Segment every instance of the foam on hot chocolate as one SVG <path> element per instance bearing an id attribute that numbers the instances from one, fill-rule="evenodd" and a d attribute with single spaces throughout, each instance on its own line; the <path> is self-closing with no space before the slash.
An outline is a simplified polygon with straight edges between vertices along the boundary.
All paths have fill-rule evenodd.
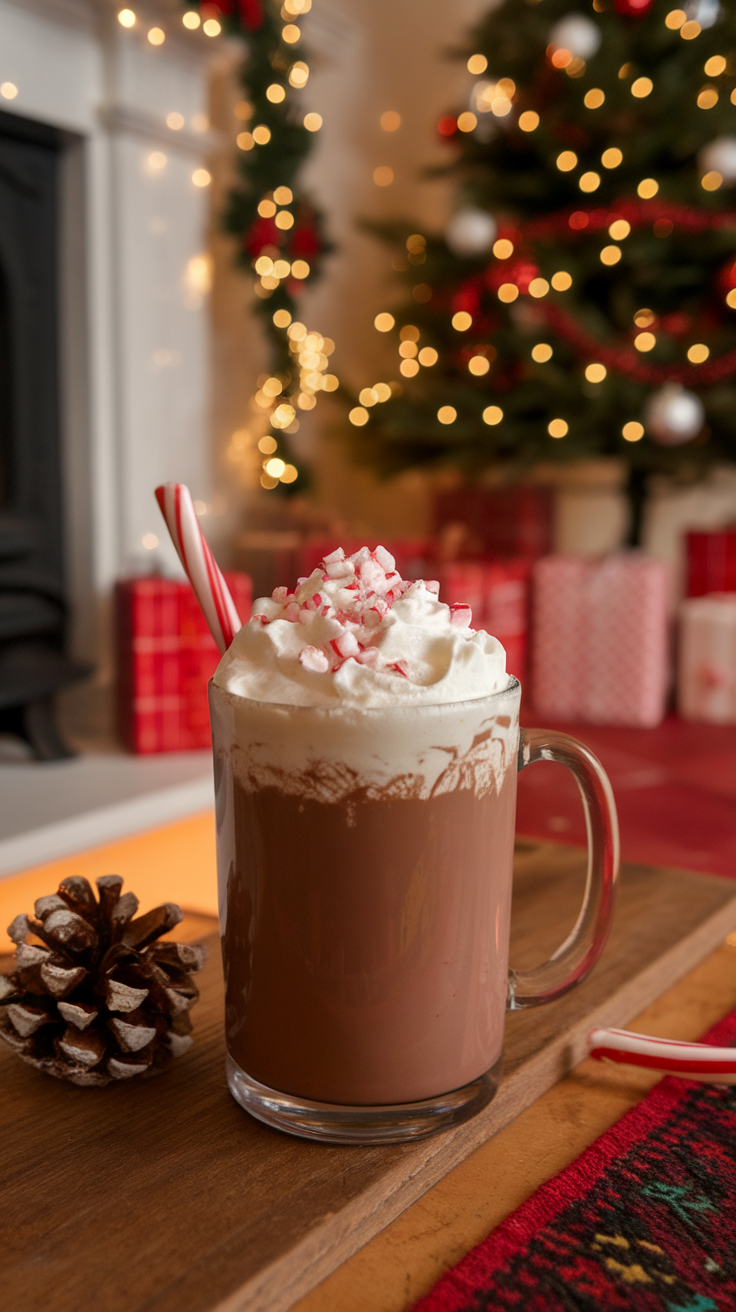
<path id="1" fill-rule="evenodd" d="M 346 558 L 341 548 L 328 555 L 309 578 L 300 579 L 294 592 L 282 587 L 255 603 L 251 620 L 241 629 L 218 667 L 214 682 L 238 698 L 286 706 L 374 708 L 457 703 L 484 697 L 508 687 L 504 649 L 495 637 L 471 628 L 472 614 L 469 606 L 440 603 L 436 581 L 404 581 L 396 570 L 393 556 L 380 546 L 373 553 L 366 547 Z"/>

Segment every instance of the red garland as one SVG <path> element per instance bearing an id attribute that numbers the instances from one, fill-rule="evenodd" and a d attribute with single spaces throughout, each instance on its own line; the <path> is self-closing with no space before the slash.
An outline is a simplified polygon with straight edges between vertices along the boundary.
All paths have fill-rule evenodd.
<path id="1" fill-rule="evenodd" d="M 616 220 L 625 219 L 633 230 L 661 221 L 669 222 L 688 233 L 696 235 L 705 231 L 736 227 L 736 212 L 708 214 L 694 208 L 656 199 L 647 201 L 622 198 L 611 209 L 569 210 L 525 224 L 515 236 L 528 243 L 563 237 L 575 237 L 580 231 L 597 232 L 605 230 Z M 704 386 L 720 382 L 736 373 L 736 349 L 718 359 L 698 365 L 673 366 L 646 364 L 637 353 L 626 346 L 608 346 L 599 342 L 578 325 L 558 304 L 538 301 L 535 308 L 544 316 L 549 326 L 581 354 L 604 364 L 607 368 L 650 386 L 659 386 L 667 382 Z M 528 294 L 531 266 L 529 259 L 520 252 L 514 261 L 494 263 L 486 270 L 486 284 L 495 291 L 502 282 L 514 282 L 522 294 Z M 530 276 L 538 276 L 535 269 Z"/>

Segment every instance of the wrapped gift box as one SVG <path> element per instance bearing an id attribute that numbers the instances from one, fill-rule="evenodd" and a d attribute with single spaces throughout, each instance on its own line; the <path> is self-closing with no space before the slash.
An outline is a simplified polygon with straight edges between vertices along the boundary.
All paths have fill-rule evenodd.
<path id="1" fill-rule="evenodd" d="M 204 749 L 210 746 L 207 685 L 221 657 L 188 583 L 151 576 L 118 581 L 115 591 L 117 686 L 116 704 L 118 735 L 129 750 L 138 754 Z M 245 574 L 231 573 L 225 576 L 241 619 L 246 620 L 250 613 L 251 599 L 250 580 Z"/>
<path id="2" fill-rule="evenodd" d="M 576 556 L 552 555 L 535 565 L 532 612 L 533 651 L 532 668 L 533 701 L 538 715 L 603 724 L 649 727 L 660 723 L 665 711 L 669 674 L 668 573 L 665 565 L 638 552 L 621 552 L 597 562 Z"/>
<path id="3" fill-rule="evenodd" d="M 736 723 L 736 593 L 722 593 L 687 599 L 681 604 L 679 620 L 678 707 L 681 715 L 687 719 L 726 724 Z"/>
<path id="4" fill-rule="evenodd" d="M 713 593 L 736 592 L 736 528 L 717 531 L 690 531 L 686 535 L 687 575 L 686 596 L 697 597 Z"/>
<path id="5" fill-rule="evenodd" d="M 452 562 L 439 568 L 441 600 L 449 604 L 465 602 L 471 606 L 473 614 L 472 627 L 485 630 L 498 638 L 506 650 L 508 671 L 523 682 L 526 672 L 529 585 L 531 566 L 527 560 L 492 561 L 477 560 Z"/>
<path id="6" fill-rule="evenodd" d="M 442 542 L 448 537 L 453 545 L 453 555 L 467 558 L 481 556 L 539 558 L 550 551 L 552 542 L 553 492 L 548 486 L 517 484 L 511 486 L 492 488 L 466 486 L 436 493 L 433 506 L 433 535 Z"/>

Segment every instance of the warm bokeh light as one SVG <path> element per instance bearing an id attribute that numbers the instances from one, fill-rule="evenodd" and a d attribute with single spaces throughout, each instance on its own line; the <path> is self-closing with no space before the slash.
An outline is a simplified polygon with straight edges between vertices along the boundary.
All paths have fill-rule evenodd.
<path id="1" fill-rule="evenodd" d="M 489 372 L 490 368 L 490 362 L 484 355 L 477 355 L 470 358 L 468 362 L 468 369 L 471 374 L 478 377 L 483 376 Z"/>
<path id="2" fill-rule="evenodd" d="M 359 400 L 361 405 L 368 407 L 370 407 L 378 403 L 378 393 L 372 388 L 363 388 L 359 394 Z"/>
<path id="3" fill-rule="evenodd" d="M 402 340 L 399 350 L 399 355 L 403 358 L 413 358 L 417 356 L 418 352 L 416 341 L 411 339 L 409 340 Z"/>
<path id="4" fill-rule="evenodd" d="M 236 144 L 239 149 L 246 151 L 251 150 L 255 144 L 253 135 L 249 132 L 245 131 L 238 134 L 236 138 Z"/>
<path id="5" fill-rule="evenodd" d="M 306 85 L 309 77 L 309 67 L 304 61 L 297 61 L 291 68 L 289 72 L 289 83 L 293 88 L 300 89 Z"/>
<path id="6" fill-rule="evenodd" d="M 537 363 L 546 363 L 553 357 L 553 350 L 550 344 L 546 343 L 538 343 L 532 348 L 531 355 L 532 359 Z"/>
<path id="7" fill-rule="evenodd" d="M 470 133 L 477 127 L 477 118 L 475 114 L 470 111 L 465 111 L 457 117 L 457 126 L 458 130 L 464 133 Z"/>
<path id="8" fill-rule="evenodd" d="M 708 109 L 712 108 L 718 103 L 719 95 L 718 89 L 712 86 L 704 87 L 697 97 L 697 106 L 702 109 Z"/>
<path id="9" fill-rule="evenodd" d="M 605 150 L 602 155 L 601 160 L 602 165 L 608 169 L 613 169 L 617 167 L 622 163 L 623 157 L 622 151 L 619 148 L 613 147 Z"/>
<path id="10" fill-rule="evenodd" d="M 291 273 L 294 278 L 301 281 L 307 278 L 310 272 L 310 266 L 305 260 L 295 260 L 291 266 Z"/>
<path id="11" fill-rule="evenodd" d="M 379 403 L 384 403 L 389 400 L 392 394 L 390 386 L 382 382 L 374 384 L 372 391 L 373 390 L 375 392 Z"/>
<path id="12" fill-rule="evenodd" d="M 242 121 L 246 121 L 252 116 L 253 108 L 249 101 L 241 100 L 234 105 L 234 116 Z"/>
<path id="13" fill-rule="evenodd" d="M 645 98 L 653 91 L 653 83 L 649 77 L 638 77 L 632 84 L 630 89 L 632 95 L 636 98 Z"/>
<path id="14" fill-rule="evenodd" d="M 150 532 L 143 535 L 141 541 L 142 546 L 147 550 L 155 550 L 159 544 L 159 537 L 154 533 Z"/>
<path id="15" fill-rule="evenodd" d="M 154 46 L 159 46 L 163 44 L 165 40 L 165 33 L 160 27 L 154 26 L 147 32 L 147 39 L 150 44 Z"/>
<path id="16" fill-rule="evenodd" d="M 256 125 L 252 131 L 252 136 L 257 145 L 266 145 L 271 139 L 271 130 L 265 125 Z"/>
<path id="17" fill-rule="evenodd" d="M 652 350 L 656 344 L 656 336 L 650 332 L 647 331 L 638 333 L 634 340 L 634 345 L 637 350 L 641 352 L 646 353 Z"/>
<path id="18" fill-rule="evenodd" d="M 644 307 L 636 311 L 633 318 L 635 325 L 640 328 L 646 328 L 655 322 L 656 316 L 650 308 Z"/>
<path id="19" fill-rule="evenodd" d="M 363 407 L 358 406 L 351 409 L 348 415 L 349 421 L 355 426 L 363 426 L 368 422 L 369 416 L 368 411 Z"/>
<path id="20" fill-rule="evenodd" d="M 395 321 L 394 317 L 389 312 L 382 312 L 374 317 L 374 327 L 380 332 L 388 332 L 394 327 Z"/>
<path id="21" fill-rule="evenodd" d="M 487 425 L 492 426 L 496 425 L 502 421 L 503 417 L 503 412 L 501 408 L 495 405 L 492 405 L 484 409 L 482 416 L 483 420 Z"/>
<path id="22" fill-rule="evenodd" d="M 301 37 L 301 31 L 299 27 L 294 24 L 287 24 L 282 30 L 282 39 L 288 44 L 294 44 L 298 43 Z"/>
<path id="23" fill-rule="evenodd" d="M 125 8 L 118 12 L 118 22 L 125 28 L 130 28 L 134 26 L 137 20 L 135 12 L 128 8 Z"/>
<path id="24" fill-rule="evenodd" d="M 525 132 L 533 132 L 538 126 L 540 121 L 539 114 L 534 111 L 525 111 L 519 116 L 518 124 L 520 129 Z"/>
<path id="25" fill-rule="evenodd" d="M 586 93 L 584 100 L 585 108 L 594 109 L 601 107 L 605 101 L 605 94 L 601 88 L 593 88 Z"/>
<path id="26" fill-rule="evenodd" d="M 183 128 L 185 123 L 184 116 L 180 113 L 175 111 L 168 114 L 166 119 L 166 123 L 169 128 L 174 131 L 178 131 Z"/>
<path id="27" fill-rule="evenodd" d="M 380 187 L 386 187 L 392 184 L 394 180 L 394 173 L 392 168 L 388 166 L 379 166 L 373 172 L 373 180 L 375 184 Z"/>
<path id="28" fill-rule="evenodd" d="M 294 226 L 294 217 L 289 210 L 283 210 L 276 214 L 274 221 L 276 227 L 283 231 L 288 231 Z"/>
<path id="29" fill-rule="evenodd" d="M 397 131 L 401 125 L 401 117 L 399 113 L 395 111 L 386 111 L 381 116 L 380 121 L 380 125 L 384 132 L 391 133 Z"/>
<path id="30" fill-rule="evenodd" d="M 280 457 L 273 457 L 266 462 L 264 467 L 266 472 L 273 478 L 279 479 L 283 473 L 286 467 L 285 463 Z"/>
<path id="31" fill-rule="evenodd" d="M 260 217 L 267 218 L 273 217 L 277 211 L 277 207 L 274 201 L 269 199 L 264 199 L 258 204 L 257 211 Z"/>
<path id="32" fill-rule="evenodd" d="M 592 363 L 586 367 L 585 372 L 586 380 L 591 383 L 598 384 L 605 380 L 607 373 L 607 369 L 602 363 Z"/>
<path id="33" fill-rule="evenodd" d="M 310 112 L 305 115 L 303 122 L 303 126 L 310 132 L 316 132 L 321 129 L 323 122 L 322 116 L 315 112 Z"/>
<path id="34" fill-rule="evenodd" d="M 552 288 L 557 291 L 565 291 L 570 289 L 573 280 L 568 271 L 559 271 L 552 275 L 551 282 Z"/>
<path id="35" fill-rule="evenodd" d="M 687 20 L 687 13 L 683 10 L 678 8 L 669 12 L 665 19 L 665 25 L 671 30 L 679 30 Z"/>
<path id="36" fill-rule="evenodd" d="M 510 258 L 514 251 L 514 245 L 509 239 L 499 239 L 494 243 L 492 248 L 493 254 L 496 258 L 503 260 Z"/>
<path id="37" fill-rule="evenodd" d="M 437 412 L 437 417 L 440 423 L 444 425 L 448 425 L 454 422 L 457 417 L 457 411 L 453 406 L 447 405 L 439 408 Z"/>
<path id="38" fill-rule="evenodd" d="M 436 349 L 431 347 L 425 347 L 420 350 L 417 358 L 420 364 L 425 367 L 431 367 L 436 363 L 439 357 Z"/>
<path id="39" fill-rule="evenodd" d="M 534 299 L 539 299 L 547 295 L 550 289 L 550 285 L 548 281 L 541 277 L 537 277 L 530 282 L 529 287 L 529 293 Z"/>
<path id="40" fill-rule="evenodd" d="M 690 363 L 695 364 L 700 364 L 704 362 L 709 358 L 710 352 L 708 346 L 702 343 L 696 343 L 689 348 L 687 352 L 687 357 Z"/>
<path id="41" fill-rule="evenodd" d="M 400 331 L 400 338 L 401 342 L 408 342 L 415 343 L 419 341 L 421 335 L 418 326 L 411 324 L 405 324 Z"/>
<path id="42" fill-rule="evenodd" d="M 734 290 L 729 291 L 726 297 L 726 304 L 732 309 L 736 309 L 736 289 L 732 289 Z"/>
<path id="43" fill-rule="evenodd" d="M 707 191 L 716 191 L 722 186 L 723 180 L 721 173 L 716 170 L 711 170 L 704 175 L 701 180 L 701 187 Z"/>
<path id="44" fill-rule="evenodd" d="M 578 184 L 581 191 L 585 193 L 591 193 L 599 188 L 600 182 L 600 175 L 594 171 L 588 171 L 581 176 Z"/>
<path id="45" fill-rule="evenodd" d="M 685 40 L 692 40 L 697 38 L 701 33 L 701 26 L 696 20 L 689 20 L 682 25 L 680 29 L 680 36 Z"/>
<path id="46" fill-rule="evenodd" d="M 615 245 L 608 245 L 601 250 L 600 255 L 600 259 L 603 264 L 607 266 L 612 266 L 618 263 L 622 256 L 621 249 Z"/>
<path id="47" fill-rule="evenodd" d="M 257 445 L 260 452 L 265 455 L 272 455 L 277 449 L 277 441 L 273 436 L 266 434 L 259 440 Z"/>
<path id="48" fill-rule="evenodd" d="M 280 103 L 284 100 L 286 95 L 285 89 L 280 83 L 271 83 L 266 90 L 266 97 L 272 104 Z"/>
<path id="49" fill-rule="evenodd" d="M 504 283 L 499 287 L 497 295 L 499 300 L 503 303 L 509 304 L 514 302 L 519 297 L 519 289 L 514 283 Z"/>
<path id="50" fill-rule="evenodd" d="M 704 71 L 707 76 L 711 77 L 715 77 L 719 76 L 726 71 L 727 61 L 725 57 L 717 55 L 708 59 L 704 66 Z"/>
<path id="51" fill-rule="evenodd" d="M 564 172 L 568 172 L 574 169 L 578 162 L 578 158 L 574 151 L 569 150 L 565 150 L 557 157 L 556 164 L 558 169 Z"/>
<path id="52" fill-rule="evenodd" d="M 279 480 L 282 483 L 289 484 L 295 481 L 298 476 L 298 470 L 294 465 L 286 464 Z"/>
<path id="53" fill-rule="evenodd" d="M 419 365 L 415 359 L 402 359 L 399 368 L 400 373 L 405 377 L 414 377 L 419 371 Z"/>
<path id="54" fill-rule="evenodd" d="M 618 219 L 611 223 L 608 230 L 609 236 L 616 241 L 624 240 L 631 233 L 631 227 L 628 221 L 622 219 Z"/>
<path id="55" fill-rule="evenodd" d="M 274 191 L 273 196 L 278 205 L 289 205 L 293 200 L 293 194 L 290 188 L 283 186 L 279 186 Z"/>
<path id="56" fill-rule="evenodd" d="M 218 20 L 214 18 L 207 18 L 203 24 L 203 30 L 206 36 L 213 38 L 220 35 L 222 28 Z"/>
<path id="57" fill-rule="evenodd" d="M 182 22 L 185 27 L 190 30 L 195 30 L 200 27 L 201 19 L 200 14 L 194 10 L 186 10 L 182 17 Z"/>
<path id="58" fill-rule="evenodd" d="M 159 171 L 166 167 L 167 161 L 166 155 L 162 152 L 158 151 L 154 151 L 149 154 L 147 158 L 147 164 L 150 170 L 155 171 Z"/>
<path id="59" fill-rule="evenodd" d="M 204 188 L 210 185 L 211 180 L 211 176 L 208 170 L 201 168 L 195 170 L 192 175 L 192 181 L 197 188 Z"/>
<path id="60" fill-rule="evenodd" d="M 556 418 L 549 423 L 547 431 L 551 437 L 558 439 L 566 436 L 569 430 L 569 425 L 563 418 Z"/>
<path id="61" fill-rule="evenodd" d="M 630 421 L 625 424 L 622 429 L 622 435 L 625 440 L 629 442 L 635 442 L 642 439 L 645 431 L 643 425 L 637 421 Z"/>
<path id="62" fill-rule="evenodd" d="M 18 95 L 18 88 L 14 83 L 7 81 L 0 84 L 0 95 L 7 100 L 14 100 Z"/>
<path id="63" fill-rule="evenodd" d="M 472 317 L 467 311 L 459 311 L 452 316 L 451 322 L 454 329 L 459 332 L 467 331 L 472 325 Z"/>
<path id="64" fill-rule="evenodd" d="M 639 184 L 637 188 L 637 193 L 641 199 L 651 199 L 659 192 L 659 184 L 654 178 L 645 178 Z"/>
<path id="65" fill-rule="evenodd" d="M 467 60 L 467 68 L 470 73 L 474 75 L 482 74 L 487 69 L 488 63 L 487 58 L 481 54 L 474 54 Z"/>

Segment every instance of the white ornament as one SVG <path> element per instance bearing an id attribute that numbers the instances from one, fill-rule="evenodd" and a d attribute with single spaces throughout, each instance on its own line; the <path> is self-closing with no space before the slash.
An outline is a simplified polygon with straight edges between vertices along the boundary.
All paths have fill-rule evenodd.
<path id="1" fill-rule="evenodd" d="M 594 56 L 600 47 L 603 35 L 598 25 L 585 15 L 573 13 L 566 16 L 551 29 L 549 36 L 550 44 L 569 50 L 574 57 L 587 60 Z"/>
<path id="2" fill-rule="evenodd" d="M 484 253 L 489 250 L 495 239 L 497 231 L 497 222 L 491 214 L 478 208 L 468 208 L 457 212 L 450 220 L 445 230 L 445 240 L 452 253 L 458 256 L 471 256 Z"/>
<path id="3" fill-rule="evenodd" d="M 679 383 L 667 383 L 651 397 L 646 406 L 644 417 L 646 430 L 655 441 L 664 446 L 677 446 L 688 442 L 697 436 L 703 426 L 705 415 L 704 409 L 699 397 L 683 388 Z"/>
<path id="4" fill-rule="evenodd" d="M 698 164 L 702 175 L 714 170 L 720 174 L 727 185 L 736 182 L 736 137 L 730 136 L 718 137 L 701 150 L 698 157 Z"/>
<path id="5" fill-rule="evenodd" d="M 689 0 L 685 7 L 689 19 L 697 21 L 703 31 L 713 26 L 721 14 L 721 6 L 718 0 Z"/>

